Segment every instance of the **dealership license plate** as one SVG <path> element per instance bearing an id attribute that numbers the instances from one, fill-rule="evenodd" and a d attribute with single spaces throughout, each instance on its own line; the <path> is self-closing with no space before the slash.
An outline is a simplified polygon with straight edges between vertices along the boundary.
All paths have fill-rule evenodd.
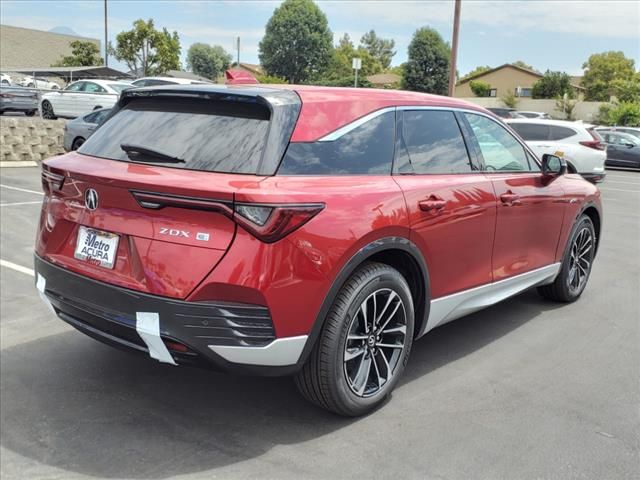
<path id="1" fill-rule="evenodd" d="M 114 267 L 119 240 L 119 236 L 115 234 L 88 228 L 81 225 L 79 228 L 74 257 L 102 267 L 111 269 Z"/>

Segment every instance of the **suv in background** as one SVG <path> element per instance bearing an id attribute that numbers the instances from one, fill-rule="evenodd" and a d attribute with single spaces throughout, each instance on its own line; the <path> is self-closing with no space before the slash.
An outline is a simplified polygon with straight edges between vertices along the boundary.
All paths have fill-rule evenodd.
<path id="1" fill-rule="evenodd" d="M 411 92 L 304 86 L 248 86 L 190 85 L 141 88 L 124 91 L 113 113 L 79 150 L 44 161 L 42 178 L 45 194 L 35 246 L 36 287 L 44 300 L 61 319 L 99 341 L 143 354 L 166 364 L 212 366 L 226 371 L 265 375 L 294 375 L 301 394 L 317 405 L 343 415 L 363 415 L 380 405 L 395 387 L 408 360 L 413 341 L 438 326 L 536 286 L 544 297 L 563 302 L 577 301 L 586 286 L 597 249 L 601 222 L 600 190 L 576 175 L 565 175 L 566 165 L 555 155 L 543 155 L 541 164 L 529 147 L 485 109 L 457 99 Z"/>
<path id="2" fill-rule="evenodd" d="M 576 122 L 557 120 L 527 119 L 514 119 L 506 121 L 533 150 L 540 157 L 546 153 L 562 156 L 566 161 L 570 172 L 579 174 L 593 182 L 603 181 L 605 177 L 605 163 L 606 157 L 605 146 L 593 126 Z"/>
<path id="3" fill-rule="evenodd" d="M 514 118 L 522 118 L 520 114 L 513 108 L 490 107 L 486 109 L 493 113 L 497 116 L 501 118 L 509 119 Z"/>
<path id="4" fill-rule="evenodd" d="M 549 119 L 552 117 L 548 114 L 543 112 L 525 111 L 517 111 L 516 113 L 521 117 L 528 118 Z"/>
<path id="5" fill-rule="evenodd" d="M 626 132 L 619 130 L 612 131 L 606 130 L 597 130 L 607 147 L 607 154 L 606 165 L 614 167 L 629 168 L 640 169 L 640 138 Z"/>

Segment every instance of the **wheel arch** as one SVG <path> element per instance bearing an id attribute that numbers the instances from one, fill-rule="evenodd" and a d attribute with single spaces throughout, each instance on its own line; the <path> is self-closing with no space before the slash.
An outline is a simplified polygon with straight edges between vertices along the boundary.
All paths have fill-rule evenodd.
<path id="1" fill-rule="evenodd" d="M 308 358 L 319 337 L 330 309 L 336 297 L 343 286 L 356 269 L 366 261 L 373 261 L 386 264 L 398 270 L 405 278 L 411 290 L 415 311 L 415 321 L 414 336 L 418 334 L 426 323 L 429 313 L 429 298 L 430 286 L 428 269 L 423 256 L 417 246 L 407 238 L 401 237 L 385 237 L 372 242 L 360 249 L 344 264 L 334 281 L 322 304 L 310 333 L 309 338 L 298 361 L 298 365 L 303 365 Z"/>
<path id="2" fill-rule="evenodd" d="M 72 150 L 75 145 L 77 141 L 81 139 L 83 142 L 83 144 L 86 140 L 87 139 L 82 136 L 83 135 L 79 135 L 75 137 L 74 138 L 71 144 Z"/>
<path id="3" fill-rule="evenodd" d="M 594 203 L 589 203 L 584 207 L 580 213 L 588 216 L 593 223 L 596 235 L 596 243 L 595 247 L 594 258 L 597 253 L 600 242 L 601 225 L 602 221 L 600 212 Z"/>

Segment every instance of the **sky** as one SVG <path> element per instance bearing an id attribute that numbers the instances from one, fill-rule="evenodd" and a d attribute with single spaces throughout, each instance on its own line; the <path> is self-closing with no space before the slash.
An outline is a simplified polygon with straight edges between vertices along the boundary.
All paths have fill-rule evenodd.
<path id="1" fill-rule="evenodd" d="M 582 74 L 582 65 L 591 54 L 611 50 L 621 50 L 640 67 L 640 0 L 508 0 L 500 1 L 462 0 L 458 61 L 458 71 L 463 75 L 479 65 L 498 66 L 505 63 L 521 60 L 539 70 L 561 70 L 573 75 Z M 187 49 L 192 43 L 201 42 L 220 45 L 236 57 L 235 38 L 241 36 L 240 62 L 258 63 L 258 46 L 268 19 L 281 1 L 173 0 L 108 0 L 109 40 L 113 41 L 117 33 L 131 28 L 133 20 L 153 18 L 156 26 L 179 32 L 182 45 L 183 66 Z M 326 13 L 335 41 L 347 32 L 356 43 L 367 30 L 374 29 L 380 37 L 395 39 L 397 52 L 391 64 L 398 65 L 406 60 L 408 44 L 415 29 L 426 26 L 436 29 L 447 42 L 451 39 L 454 6 L 453 1 L 357 0 L 318 0 L 317 4 Z M 1 0 L 0 5 L 0 19 L 2 24 L 45 30 L 66 26 L 80 35 L 100 39 L 104 45 L 104 0 Z"/>

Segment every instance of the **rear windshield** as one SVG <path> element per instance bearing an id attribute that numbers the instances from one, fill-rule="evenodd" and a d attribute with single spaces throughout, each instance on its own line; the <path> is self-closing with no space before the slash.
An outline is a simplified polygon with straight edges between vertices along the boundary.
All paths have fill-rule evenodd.
<path id="1" fill-rule="evenodd" d="M 81 147 L 80 153 L 107 159 L 145 163 L 152 163 L 164 166 L 224 173 L 256 173 L 259 165 L 267 137 L 270 111 L 267 107 L 252 101 L 230 101 L 161 97 L 134 98 L 122 109 L 104 123 Z M 123 145 L 131 151 L 131 146 L 162 154 L 138 156 L 125 152 Z M 167 158 L 181 159 L 181 162 L 166 162 Z"/>

